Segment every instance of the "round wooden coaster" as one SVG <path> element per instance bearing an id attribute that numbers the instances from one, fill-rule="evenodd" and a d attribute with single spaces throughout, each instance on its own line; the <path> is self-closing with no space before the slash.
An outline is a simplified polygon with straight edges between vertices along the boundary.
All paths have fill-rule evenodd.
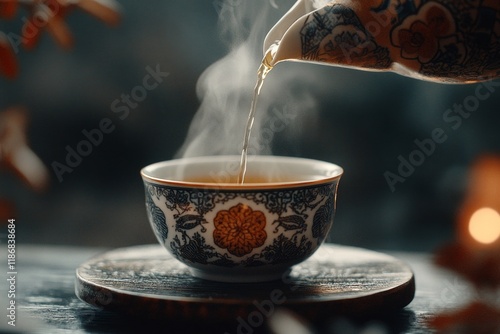
<path id="1" fill-rule="evenodd" d="M 136 316 L 157 319 L 190 320 L 196 319 L 221 321 L 260 315 L 269 316 L 280 307 L 285 307 L 311 320 L 338 315 L 371 315 L 400 309 L 410 303 L 415 293 L 414 275 L 408 265 L 394 257 L 381 253 L 353 247 L 325 244 L 309 259 L 293 268 L 290 274 L 281 280 L 261 283 L 223 283 L 204 280 L 193 277 L 186 266 L 172 257 L 159 245 L 137 246 L 113 250 L 93 258 L 82 264 L 76 271 L 76 294 L 82 300 L 92 305 L 108 310 L 117 311 Z"/>

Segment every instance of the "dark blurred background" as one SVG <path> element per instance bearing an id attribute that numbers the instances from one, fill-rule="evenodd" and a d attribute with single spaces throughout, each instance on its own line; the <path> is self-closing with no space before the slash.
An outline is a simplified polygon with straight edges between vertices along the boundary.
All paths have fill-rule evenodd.
<path id="1" fill-rule="evenodd" d="M 168 1 L 150 0 L 145 2 L 122 0 L 123 19 L 119 27 L 111 28 L 84 13 L 74 12 L 66 19 L 75 36 L 75 47 L 71 52 L 62 51 L 46 33 L 35 51 L 19 53 L 21 72 L 15 80 L 0 79 L 0 109 L 22 104 L 29 109 L 30 123 L 28 133 L 31 146 L 50 170 L 51 184 L 47 191 L 40 193 L 33 192 L 9 172 L 2 170 L 0 176 L 0 196 L 16 202 L 17 240 L 26 243 L 43 243 L 113 247 L 156 242 L 146 219 L 142 182 L 139 173 L 141 167 L 154 162 L 173 158 L 183 143 L 191 121 L 200 105 L 196 92 L 196 83 L 203 71 L 229 52 L 226 33 L 222 33 L 218 23 L 220 17 L 231 13 L 221 11 L 220 1 Z M 482 101 L 475 97 L 479 85 L 443 85 L 415 80 L 389 73 L 374 73 L 302 63 L 282 63 L 273 70 L 266 85 L 270 85 L 281 76 L 287 76 L 293 84 L 280 86 L 281 96 L 307 94 L 314 102 L 314 113 L 300 115 L 287 131 L 274 134 L 273 154 L 307 157 L 338 163 L 346 170 L 339 188 L 336 218 L 331 238 L 332 242 L 378 249 L 419 250 L 431 251 L 453 237 L 456 215 L 466 188 L 467 172 L 472 163 L 482 155 L 500 153 L 500 90 L 498 86 L 490 86 L 491 95 Z M 109 118 L 115 127 L 71 173 L 65 173 L 61 182 L 51 166 L 54 161 L 65 163 L 68 145 L 73 148 L 85 138 L 81 131 L 96 129 L 103 118 Z M 392 190 L 386 179 L 387 171 L 398 175 L 399 155 L 406 159 L 417 149 L 415 141 L 429 139 L 436 128 L 442 128 L 448 137 L 402 182 L 397 182 Z M 111 108 L 112 102 L 142 83 L 148 67 L 169 73 L 123 120 Z M 456 104 L 477 102 L 473 112 L 455 129 L 444 119 L 446 112 Z M 254 3 L 271 8 L 266 30 L 292 5 L 293 1 L 262 1 Z M 20 28 L 14 22 L 0 27 L 3 31 Z"/>

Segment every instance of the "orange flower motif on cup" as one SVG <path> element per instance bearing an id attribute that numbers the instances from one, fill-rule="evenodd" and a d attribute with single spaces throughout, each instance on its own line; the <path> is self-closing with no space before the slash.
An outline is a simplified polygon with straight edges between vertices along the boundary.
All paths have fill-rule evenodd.
<path id="1" fill-rule="evenodd" d="M 456 33 L 456 26 L 453 17 L 447 8 L 440 4 L 434 2 L 430 2 L 421 7 L 417 14 L 408 17 L 397 27 L 392 32 L 391 38 L 394 45 L 401 48 L 401 57 L 408 59 L 417 59 L 421 63 L 427 63 L 431 61 L 439 51 L 440 44 L 440 40 Z"/>
<path id="2" fill-rule="evenodd" d="M 222 210 L 217 213 L 214 219 L 214 225 L 215 229 L 213 233 L 214 241 L 216 245 L 228 251 L 229 253 L 239 257 L 249 254 L 254 249 L 263 245 L 267 237 L 267 234 L 264 229 L 266 225 L 266 219 L 264 213 L 260 211 L 254 210 L 248 206 L 241 203 L 232 207 L 228 210 Z"/>

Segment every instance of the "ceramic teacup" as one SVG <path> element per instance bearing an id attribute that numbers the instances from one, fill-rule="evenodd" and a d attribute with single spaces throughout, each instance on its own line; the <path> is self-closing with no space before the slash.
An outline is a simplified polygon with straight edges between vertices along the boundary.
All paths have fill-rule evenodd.
<path id="1" fill-rule="evenodd" d="M 239 169 L 240 156 L 209 156 L 173 160 L 156 163 L 142 169 L 141 174 L 145 188 L 147 216 L 158 241 L 177 259 L 187 265 L 194 276 L 204 279 L 227 282 L 255 282 L 279 279 L 285 275 L 293 265 L 300 263 L 312 255 L 325 240 L 333 223 L 338 183 L 343 171 L 341 167 L 330 163 L 310 159 L 270 156 L 250 156 L 247 165 L 247 173 L 243 185 L 236 182 Z"/>

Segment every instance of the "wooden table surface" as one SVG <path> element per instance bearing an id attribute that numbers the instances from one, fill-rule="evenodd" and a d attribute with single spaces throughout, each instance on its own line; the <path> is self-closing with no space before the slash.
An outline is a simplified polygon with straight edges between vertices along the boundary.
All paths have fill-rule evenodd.
<path id="1" fill-rule="evenodd" d="M 103 249 L 34 245 L 21 245 L 16 248 L 16 318 L 16 327 L 8 326 L 9 319 L 4 315 L 0 318 L 0 333 L 157 333 L 255 333 L 263 333 L 270 332 L 269 327 L 265 325 L 245 329 L 240 326 L 237 320 L 220 323 L 215 320 L 211 322 L 193 320 L 189 322 L 153 321 L 143 318 L 135 318 L 97 309 L 79 300 L 75 295 L 75 270 L 82 262 L 107 250 Z M 375 333 L 430 333 L 425 320 L 440 312 L 452 310 L 464 304 L 471 295 L 470 287 L 463 281 L 451 273 L 436 267 L 430 262 L 430 255 L 418 253 L 386 252 L 408 263 L 415 274 L 416 284 L 415 298 L 405 309 L 385 315 L 360 319 L 347 319 L 333 314 L 322 323 L 305 323 L 306 328 L 323 333 L 359 333 L 372 327 L 380 331 Z M 0 286 L 0 308 L 6 313 L 8 286 L 3 282 Z M 1 255 L 7 257 L 4 247 Z M 7 276 L 7 268 L 3 271 Z"/>

